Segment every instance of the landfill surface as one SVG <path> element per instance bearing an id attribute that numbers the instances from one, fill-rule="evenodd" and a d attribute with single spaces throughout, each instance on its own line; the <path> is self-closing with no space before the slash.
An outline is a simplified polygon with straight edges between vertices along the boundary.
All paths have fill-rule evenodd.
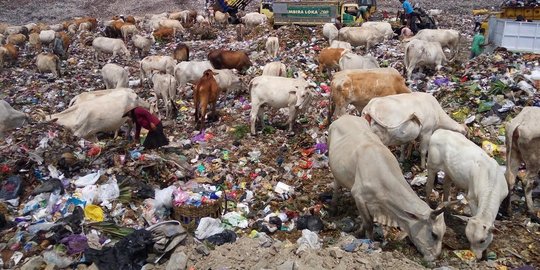
<path id="1" fill-rule="evenodd" d="M 43 122 L 43 115 L 64 111 L 73 97 L 82 92 L 105 89 L 100 70 L 108 61 L 127 67 L 131 86 L 142 98 L 150 98 L 150 90 L 140 85 L 138 54 L 128 61 L 121 57 L 96 61 L 91 48 L 76 38 L 71 46 L 69 59 L 62 61 L 62 78 L 37 73 L 32 49 L 23 49 L 17 63 L 0 71 L 0 98 L 34 119 L 0 139 L 0 178 L 2 185 L 0 212 L 4 216 L 0 247 L 1 266 L 6 269 L 118 269 L 406 269 L 438 268 L 443 269 L 540 269 L 540 214 L 527 216 L 522 188 L 518 185 L 515 192 L 512 217 L 499 217 L 495 222 L 494 240 L 487 250 L 487 259 L 477 261 L 471 256 L 464 223 L 452 214 L 468 214 L 466 199 L 445 214 L 447 227 L 441 256 L 434 262 L 426 262 L 408 239 L 399 240 L 399 232 L 396 228 L 378 227 L 374 242 L 354 234 L 360 223 L 353 199 L 347 191 L 338 204 L 337 213 L 330 210 L 333 176 L 328 167 L 326 115 L 330 89 L 330 77 L 317 73 L 316 54 L 327 45 L 320 27 L 283 26 L 274 31 L 270 25 L 247 30 L 243 41 L 238 41 L 236 26 L 206 28 L 196 25 L 185 30 L 181 40 L 190 47 L 190 60 L 204 61 L 210 49 L 223 48 L 246 51 L 254 65 L 241 78 L 245 86 L 254 77 L 262 73 L 262 66 L 271 60 L 263 48 L 269 35 L 278 35 L 281 47 L 277 58 L 287 66 L 289 75 L 302 70 L 318 92 L 307 111 L 298 117 L 293 134 L 286 129 L 287 110 L 266 110 L 266 126 L 257 136 L 249 135 L 250 100 L 247 88 L 223 94 L 218 103 L 219 120 L 208 123 L 203 134 L 194 128 L 193 90 L 191 85 L 180 90 L 176 104 L 180 111 L 175 119 L 162 119 L 170 144 L 157 150 L 145 150 L 125 138 L 126 126 L 115 139 L 112 134 L 99 134 L 97 144 L 78 138 L 57 124 Z M 451 117 L 469 128 L 468 138 L 483 148 L 503 166 L 505 162 L 504 124 L 526 106 L 540 106 L 540 95 L 528 76 L 538 67 L 540 56 L 497 49 L 468 61 L 474 26 L 471 9 L 499 7 L 500 1 L 455 1 L 414 1 L 428 9 L 441 9 L 445 13 L 436 17 L 439 27 L 457 29 L 462 35 L 460 55 L 439 72 L 415 73 L 408 83 L 411 90 L 432 93 Z M 0 20 L 16 25 L 42 20 L 52 24 L 76 16 L 91 15 L 105 21 L 116 14 L 141 15 L 190 9 L 202 10 L 205 1 L 1 1 Z M 403 47 L 398 39 L 379 44 L 371 53 L 382 67 L 391 66 L 403 72 Z M 419 168 L 419 152 L 413 150 L 410 158 L 401 164 L 404 175 L 421 198 L 425 198 L 424 184 L 426 172 Z M 204 200 L 216 201 L 206 206 L 213 214 L 197 223 L 176 210 L 197 212 Z M 383 10 L 392 16 L 400 8 L 399 1 L 380 1 L 375 19 L 382 19 Z M 176 42 L 157 42 L 151 49 L 150 55 L 171 55 Z M 452 188 L 452 196 L 463 198 L 464 192 Z M 246 10 L 256 10 L 259 4 L 253 1 Z M 162 222 L 178 218 L 182 223 Z M 181 208 L 189 203 L 193 208 Z M 356 53 L 365 54 L 361 47 Z"/>

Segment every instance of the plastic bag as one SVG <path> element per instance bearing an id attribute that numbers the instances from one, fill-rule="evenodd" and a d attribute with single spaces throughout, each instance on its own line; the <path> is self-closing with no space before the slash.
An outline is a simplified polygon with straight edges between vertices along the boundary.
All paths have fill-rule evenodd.
<path id="1" fill-rule="evenodd" d="M 0 199 L 6 200 L 10 200 L 14 199 L 18 197 L 22 190 L 22 182 L 20 176 L 10 176 L 9 178 L 1 183 L 0 190 Z"/>
<path id="2" fill-rule="evenodd" d="M 320 249 L 321 247 L 321 243 L 319 242 L 319 238 L 317 234 L 306 229 L 305 229 L 303 230 L 302 231 L 302 237 L 300 237 L 297 241 L 297 245 L 298 243 L 299 247 L 296 252 L 296 254 L 300 254 L 299 253 L 304 251 L 307 249 Z"/>
<path id="3" fill-rule="evenodd" d="M 88 185 L 81 189 L 80 190 L 81 196 L 80 200 L 81 199 L 87 203 L 87 204 L 91 204 L 94 203 L 94 200 L 98 193 L 98 187 L 95 185 Z"/>
<path id="4" fill-rule="evenodd" d="M 248 227 L 248 220 L 238 212 L 229 212 L 222 217 L 224 223 L 231 225 L 232 227 L 236 227 L 241 228 L 243 229 Z"/>
<path id="5" fill-rule="evenodd" d="M 112 178 L 106 183 L 98 187 L 97 200 L 98 203 L 114 200 L 120 196 L 120 191 L 116 179 Z"/>
<path id="6" fill-rule="evenodd" d="M 66 257 L 63 257 L 59 255 L 54 251 L 47 251 L 43 253 L 44 260 L 48 263 L 46 264 L 51 264 L 55 265 L 59 268 L 61 269 L 66 268 L 73 262 L 70 258 Z"/>
<path id="7" fill-rule="evenodd" d="M 98 172 L 89 174 L 85 176 L 81 177 L 74 182 L 74 183 L 76 186 L 77 187 L 84 187 L 86 186 L 95 184 L 102 174 L 101 170 L 98 170 Z"/>
<path id="8" fill-rule="evenodd" d="M 84 213 L 86 218 L 92 221 L 95 221 L 100 222 L 104 220 L 104 215 L 103 211 L 100 206 L 89 204 L 91 205 L 87 205 L 84 209 Z"/>
<path id="9" fill-rule="evenodd" d="M 216 234 L 221 233 L 225 230 L 224 229 L 221 225 L 221 221 L 219 219 L 215 219 L 210 217 L 205 217 L 200 220 L 200 221 L 195 233 L 196 238 L 200 240 L 206 239 L 208 237 Z"/>
<path id="10" fill-rule="evenodd" d="M 155 200 L 154 205 L 155 209 L 160 209 L 158 208 L 164 207 L 171 208 L 172 206 L 172 200 L 173 196 L 172 195 L 176 188 L 175 186 L 170 186 L 166 188 L 161 190 L 159 189 L 155 189 Z"/>

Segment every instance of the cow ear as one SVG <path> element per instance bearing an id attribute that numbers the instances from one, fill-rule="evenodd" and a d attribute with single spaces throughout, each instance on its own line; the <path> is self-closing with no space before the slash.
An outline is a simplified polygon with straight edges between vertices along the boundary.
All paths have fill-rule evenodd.
<path id="1" fill-rule="evenodd" d="M 453 216 L 458 218 L 466 222 L 468 222 L 470 219 L 470 217 L 459 215 L 453 215 Z"/>

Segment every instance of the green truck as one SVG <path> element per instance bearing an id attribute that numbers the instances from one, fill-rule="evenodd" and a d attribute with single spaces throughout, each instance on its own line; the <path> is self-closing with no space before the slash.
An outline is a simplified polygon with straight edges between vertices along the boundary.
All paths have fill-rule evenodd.
<path id="1" fill-rule="evenodd" d="M 278 26 L 291 24 L 304 25 L 320 25 L 326 23 L 335 22 L 339 14 L 340 1 L 335 1 L 274 1 L 272 6 L 273 12 L 274 26 Z"/>

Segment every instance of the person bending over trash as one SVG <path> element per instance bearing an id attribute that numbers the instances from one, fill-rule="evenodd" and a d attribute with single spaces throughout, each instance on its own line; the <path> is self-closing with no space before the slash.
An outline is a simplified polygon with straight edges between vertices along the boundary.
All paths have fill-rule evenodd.
<path id="1" fill-rule="evenodd" d="M 482 53 L 484 49 L 484 47 L 489 44 L 484 44 L 485 42 L 485 38 L 484 36 L 485 30 L 484 28 L 480 28 L 479 33 L 476 34 L 473 39 L 471 49 L 471 54 L 470 59 L 472 59 L 476 57 Z"/>
<path id="2" fill-rule="evenodd" d="M 170 144 L 163 131 L 163 126 L 160 120 L 155 116 L 145 109 L 141 107 L 137 107 L 126 112 L 122 117 L 130 117 L 135 124 L 136 125 L 135 140 L 139 142 L 141 127 L 142 127 L 150 131 L 149 132 L 143 144 L 145 149 L 153 149 Z"/>
<path id="3" fill-rule="evenodd" d="M 415 34 L 417 32 L 416 23 L 415 24 L 416 19 L 413 7 L 409 1 L 407 0 L 399 0 L 402 4 L 402 6 L 404 10 L 406 20 L 408 24 L 408 28 L 412 30 Z"/>

